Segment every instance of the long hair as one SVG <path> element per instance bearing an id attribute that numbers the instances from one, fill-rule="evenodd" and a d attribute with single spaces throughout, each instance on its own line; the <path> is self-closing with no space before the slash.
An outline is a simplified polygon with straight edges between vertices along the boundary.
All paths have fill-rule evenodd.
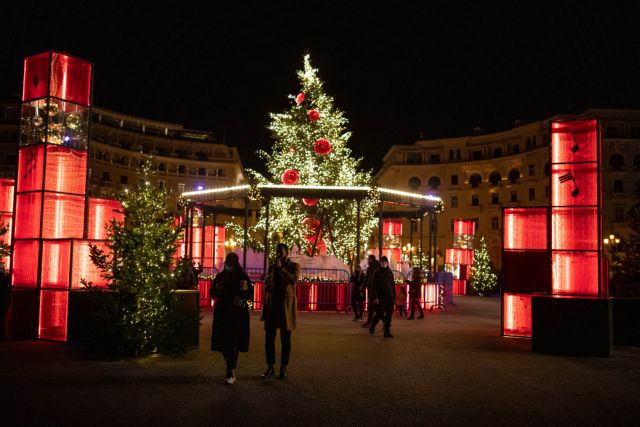
<path id="1" fill-rule="evenodd" d="M 231 253 L 228 253 L 225 259 L 225 265 L 232 267 L 234 271 L 243 271 L 243 269 L 239 262 L 239 258 L 237 254 L 233 252 L 229 252 Z"/>

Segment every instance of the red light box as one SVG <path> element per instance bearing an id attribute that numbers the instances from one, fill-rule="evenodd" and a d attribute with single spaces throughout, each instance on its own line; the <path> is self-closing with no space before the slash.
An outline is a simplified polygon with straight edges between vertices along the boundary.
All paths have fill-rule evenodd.
<path id="1" fill-rule="evenodd" d="M 589 163 L 585 164 L 566 164 L 552 165 L 551 170 L 551 176 L 552 186 L 551 190 L 552 198 L 552 206 L 582 206 L 586 205 L 593 206 L 597 205 L 598 201 L 598 174 L 597 163 Z"/>
<path id="2" fill-rule="evenodd" d="M 14 243 L 13 257 L 14 261 L 12 276 L 12 285 L 15 287 L 22 287 L 35 288 L 37 285 L 37 279 L 39 255 L 39 240 L 16 240 Z"/>
<path id="3" fill-rule="evenodd" d="M 109 253 L 108 249 L 105 242 L 78 240 L 73 240 L 73 257 L 71 289 L 82 289 L 82 279 L 92 283 L 93 286 L 100 287 L 107 287 L 108 281 L 102 275 L 100 270 L 94 265 L 90 257 L 90 248 L 89 243 L 93 244 Z"/>
<path id="4" fill-rule="evenodd" d="M 503 296 L 503 335 L 515 337 L 531 337 L 532 333 L 531 295 L 525 294 L 511 294 L 505 293 Z"/>
<path id="5" fill-rule="evenodd" d="M 17 192 L 21 192 L 39 190 L 43 189 L 43 176 L 44 154 L 44 150 L 42 145 L 37 145 L 33 146 L 27 146 L 19 148 L 17 179 Z"/>
<path id="6" fill-rule="evenodd" d="M 39 327 L 38 338 L 60 341 L 66 341 L 67 331 L 68 303 L 68 291 L 44 290 L 40 294 L 40 306 Z"/>
<path id="7" fill-rule="evenodd" d="M 52 145 L 47 145 L 47 152 L 46 177 L 45 189 L 50 191 L 61 192 L 85 195 L 86 191 L 87 157 L 87 152 L 83 150 L 75 150 L 67 147 Z"/>
<path id="8" fill-rule="evenodd" d="M 474 250 L 468 249 L 447 248 L 445 252 L 445 263 L 450 264 L 456 264 L 471 265 L 473 264 Z"/>
<path id="9" fill-rule="evenodd" d="M 547 208 L 509 208 L 503 210 L 504 238 L 504 250 L 515 249 L 547 249 Z"/>
<path id="10" fill-rule="evenodd" d="M 475 235 L 475 221 L 471 220 L 463 219 L 454 219 L 454 235 Z"/>
<path id="11" fill-rule="evenodd" d="M 36 238 L 40 237 L 40 223 L 42 199 L 42 193 L 37 192 L 35 193 L 18 194 L 16 198 L 16 205 L 15 226 L 14 231 L 16 239 L 23 238 Z"/>
<path id="12" fill-rule="evenodd" d="M 401 235 L 402 233 L 402 221 L 400 220 L 384 220 L 383 223 L 383 235 Z"/>
<path id="13" fill-rule="evenodd" d="M 89 198 L 88 239 L 95 240 L 106 240 L 108 237 L 106 228 L 110 223 L 113 218 L 120 222 L 124 222 L 124 214 L 122 211 L 122 207 L 120 202 L 116 200 L 93 198 Z"/>
<path id="14" fill-rule="evenodd" d="M 598 235 L 598 215 L 596 207 L 588 207 L 584 208 L 552 208 L 552 226 L 553 230 L 552 237 L 552 249 L 557 250 L 598 250 L 599 246 Z"/>
<path id="15" fill-rule="evenodd" d="M 556 121 L 552 123 L 551 130 L 551 159 L 552 163 L 564 163 L 598 161 L 598 141 L 597 120 L 589 120 Z"/>
<path id="16" fill-rule="evenodd" d="M 82 238 L 84 229 L 84 209 L 85 197 L 51 193 L 45 193 L 43 220 L 43 238 Z"/>
<path id="17" fill-rule="evenodd" d="M 554 294 L 571 295 L 597 296 L 599 292 L 598 259 L 599 259 L 598 252 L 586 252 L 554 251 L 552 255 L 552 291 Z"/>
<path id="18" fill-rule="evenodd" d="M 48 95 L 53 97 L 83 105 L 89 105 L 91 101 L 92 64 L 87 61 L 74 57 L 55 52 L 46 52 L 29 57 L 24 60 L 23 91 L 22 100 L 26 101 L 44 97 Z"/>
<path id="19" fill-rule="evenodd" d="M 60 288 L 65 290 L 69 288 L 69 279 L 71 255 L 71 240 L 58 240 L 54 241 L 43 241 L 41 286 L 44 288 Z"/>
<path id="20" fill-rule="evenodd" d="M 13 179 L 0 179 L 0 212 L 13 212 L 14 183 Z"/>

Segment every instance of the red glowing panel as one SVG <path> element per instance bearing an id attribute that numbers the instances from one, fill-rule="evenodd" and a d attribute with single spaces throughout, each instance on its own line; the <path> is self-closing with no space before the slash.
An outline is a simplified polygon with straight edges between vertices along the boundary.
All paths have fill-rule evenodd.
<path id="1" fill-rule="evenodd" d="M 598 171 L 596 163 L 589 163 L 585 164 L 566 164 L 552 165 L 551 177 L 552 185 L 551 189 L 552 199 L 552 206 L 571 206 L 586 205 L 595 206 L 598 202 Z"/>
<path id="2" fill-rule="evenodd" d="M 50 52 L 45 52 L 40 54 L 29 57 L 24 60 L 23 79 L 23 89 L 22 100 L 25 101 L 47 96 L 48 85 L 50 72 Z"/>
<path id="3" fill-rule="evenodd" d="M 475 235 L 475 221 L 466 219 L 454 219 L 454 235 Z"/>
<path id="4" fill-rule="evenodd" d="M 89 242 L 110 254 L 105 242 L 96 241 L 92 242 L 78 240 L 73 242 L 73 256 L 71 289 L 82 289 L 82 279 L 92 283 L 93 286 L 100 287 L 107 287 L 108 281 L 102 275 L 100 270 L 94 265 L 90 257 L 90 249 Z"/>
<path id="5" fill-rule="evenodd" d="M 507 336 L 526 337 L 531 337 L 532 333 L 531 295 L 521 294 L 509 294 L 505 293 L 503 296 L 503 335 Z"/>
<path id="6" fill-rule="evenodd" d="M 39 253 L 39 242 L 36 240 L 28 240 L 24 241 L 15 241 L 13 253 L 14 261 L 12 276 L 12 285 L 15 287 L 24 287 L 35 288 L 37 285 L 37 280 Z"/>
<path id="7" fill-rule="evenodd" d="M 0 179 L 0 212 L 13 212 L 14 183 L 13 179 Z"/>
<path id="8" fill-rule="evenodd" d="M 598 250 L 599 246 L 598 235 L 598 215 L 597 208 L 593 207 L 585 208 L 552 208 L 552 226 L 553 230 L 552 249 L 557 250 Z"/>
<path id="9" fill-rule="evenodd" d="M 84 229 L 84 210 L 85 196 L 75 196 L 51 193 L 45 193 L 43 217 L 43 238 L 82 238 Z"/>
<path id="10" fill-rule="evenodd" d="M 402 221 L 400 220 L 384 220 L 383 223 L 383 235 L 401 235 L 402 233 Z"/>
<path id="11" fill-rule="evenodd" d="M 547 249 L 547 208 L 509 208 L 504 210 L 503 225 L 504 223 L 504 249 Z"/>
<path id="12" fill-rule="evenodd" d="M 42 145 L 36 145 L 32 146 L 27 146 L 19 148 L 17 179 L 17 191 L 20 192 L 39 190 L 43 189 L 43 176 L 44 154 L 44 150 Z"/>
<path id="13" fill-rule="evenodd" d="M 254 310 L 261 310 L 262 308 L 264 283 L 260 281 L 255 281 L 253 282 L 254 288 L 253 287 L 254 297 L 254 304 L 253 306 Z"/>
<path id="14" fill-rule="evenodd" d="M 382 254 L 388 258 L 390 266 L 390 268 L 395 269 L 397 269 L 397 264 L 401 262 L 401 248 L 383 248 L 382 253 Z"/>
<path id="15" fill-rule="evenodd" d="M 120 202 L 116 200 L 93 198 L 89 198 L 89 205 L 88 228 L 88 238 L 92 240 L 106 240 L 108 236 L 106 227 L 110 224 L 112 219 L 114 219 L 119 222 L 124 222 L 124 214 L 122 211 L 122 207 Z"/>
<path id="16" fill-rule="evenodd" d="M 44 288 L 56 288 L 69 289 L 69 279 L 71 255 L 71 241 L 67 240 L 61 241 L 43 241 L 41 286 Z"/>
<path id="17" fill-rule="evenodd" d="M 195 266 L 200 266 L 202 263 L 202 241 L 203 237 L 202 228 L 198 227 L 199 228 L 193 228 L 192 241 L 192 256 L 191 256 Z"/>
<path id="18" fill-rule="evenodd" d="M 598 161 L 598 139 L 597 120 L 574 120 L 568 121 L 553 122 L 551 126 L 551 158 L 552 163 L 560 163 L 594 161 Z"/>
<path id="19" fill-rule="evenodd" d="M 45 190 L 85 195 L 86 191 L 87 163 L 87 152 L 83 150 L 76 150 L 66 147 L 54 145 L 47 145 L 47 156 Z"/>
<path id="20" fill-rule="evenodd" d="M 447 248 L 445 252 L 445 263 L 450 264 L 457 264 L 472 265 L 473 263 L 474 250 L 468 249 Z"/>
<path id="21" fill-rule="evenodd" d="M 554 252 L 552 255 L 552 292 L 555 294 L 597 296 L 599 292 L 598 285 L 598 252 Z"/>
<path id="22" fill-rule="evenodd" d="M 15 229 L 14 227 L 15 238 L 39 238 L 40 236 L 41 204 L 42 204 L 42 193 L 36 193 L 18 194 L 16 198 Z"/>
<path id="23" fill-rule="evenodd" d="M 39 327 L 38 338 L 60 341 L 66 341 L 67 333 L 68 301 L 68 291 L 51 291 L 43 290 L 40 294 L 40 306 Z"/>
<path id="24" fill-rule="evenodd" d="M 84 60 L 54 52 L 52 56 L 50 94 L 55 97 L 68 101 L 87 106 L 91 103 L 91 92 L 92 64 Z"/>
<path id="25" fill-rule="evenodd" d="M 466 280 L 462 280 L 454 279 L 453 282 L 453 295 L 466 295 Z"/>

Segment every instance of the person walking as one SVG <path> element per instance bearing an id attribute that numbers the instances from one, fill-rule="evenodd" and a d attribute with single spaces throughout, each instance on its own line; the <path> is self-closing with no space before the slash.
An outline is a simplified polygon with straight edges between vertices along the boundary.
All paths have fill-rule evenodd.
<path id="1" fill-rule="evenodd" d="M 230 253 L 225 257 L 224 270 L 215 276 L 210 291 L 210 296 L 215 300 L 213 318 L 211 350 L 221 352 L 226 362 L 226 369 L 225 384 L 233 384 L 237 381 L 235 373 L 239 352 L 247 352 L 249 348 L 250 330 L 250 322 L 248 300 L 253 300 L 253 284 L 239 263 L 238 254 Z"/>
<path id="2" fill-rule="evenodd" d="M 297 300 L 295 287 L 300 274 L 300 266 L 288 258 L 289 250 L 287 245 L 281 243 L 276 246 L 276 261 L 269 266 L 265 283 L 265 301 L 263 305 L 262 320 L 264 321 L 265 335 L 265 348 L 267 368 L 262 378 L 267 379 L 273 377 L 275 360 L 275 341 L 277 330 L 280 329 L 281 351 L 281 364 L 279 374 L 279 379 L 285 379 L 287 375 L 287 367 L 289 363 L 291 348 L 291 334 L 297 325 Z"/>
<path id="3" fill-rule="evenodd" d="M 389 267 L 389 263 L 386 256 L 380 257 L 380 268 L 374 274 L 373 286 L 370 289 L 373 301 L 376 306 L 376 311 L 369 327 L 370 334 L 374 333 L 377 323 L 383 319 L 384 337 L 394 338 L 390 331 L 393 311 L 396 298 L 395 283 L 391 269 Z"/>
<path id="4" fill-rule="evenodd" d="M 352 284 L 351 293 L 351 302 L 354 314 L 353 322 L 354 321 L 362 320 L 363 313 L 364 309 L 363 294 L 363 289 L 365 276 L 360 266 L 358 265 L 354 268 L 354 273 L 351 275 L 350 282 Z"/>
<path id="5" fill-rule="evenodd" d="M 422 285 L 422 274 L 420 268 L 414 266 L 411 279 L 409 282 L 409 287 L 410 307 L 411 313 L 407 320 L 414 320 L 415 307 L 417 307 L 420 314 L 419 319 L 424 319 L 424 314 L 420 302 L 420 297 Z"/>
<path id="6" fill-rule="evenodd" d="M 370 325 L 374 315 L 375 311 L 375 304 L 373 303 L 372 296 L 371 287 L 373 286 L 374 276 L 375 272 L 381 267 L 379 263 L 374 255 L 369 255 L 367 261 L 367 268 L 363 285 L 363 293 L 366 293 L 367 303 L 367 307 L 368 317 L 366 322 L 361 326 L 364 328 L 368 328 Z"/>
<path id="7" fill-rule="evenodd" d="M 400 287 L 396 300 L 396 303 L 399 314 L 399 317 L 403 317 L 402 316 L 404 312 L 405 318 L 407 315 L 407 311 L 406 307 L 407 303 L 407 292 L 406 287 L 403 283 Z"/>

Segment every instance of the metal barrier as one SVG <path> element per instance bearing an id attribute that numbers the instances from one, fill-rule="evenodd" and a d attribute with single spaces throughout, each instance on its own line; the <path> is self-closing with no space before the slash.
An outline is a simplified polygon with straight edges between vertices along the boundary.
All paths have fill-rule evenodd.
<path id="1" fill-rule="evenodd" d="M 307 268 L 301 268 L 300 273 L 301 278 L 305 278 L 306 281 L 313 282 L 330 282 L 334 283 L 341 282 L 349 282 L 350 276 L 349 271 L 342 269 Z M 264 269 L 260 267 L 253 268 L 244 269 L 252 281 L 257 281 L 264 280 Z"/>

